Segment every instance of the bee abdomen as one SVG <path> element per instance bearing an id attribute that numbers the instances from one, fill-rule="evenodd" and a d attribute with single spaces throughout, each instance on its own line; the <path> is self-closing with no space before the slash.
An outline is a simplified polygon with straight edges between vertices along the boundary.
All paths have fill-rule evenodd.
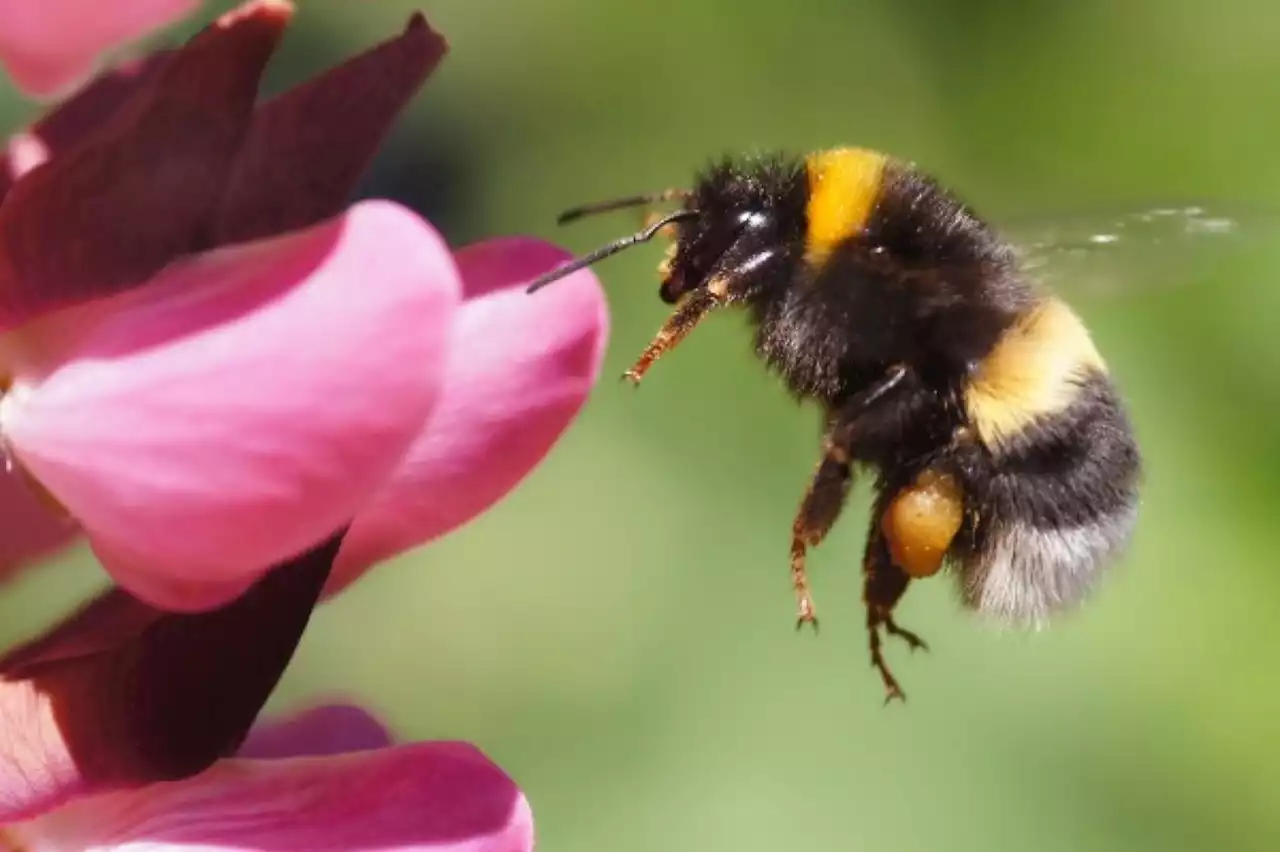
<path id="1" fill-rule="evenodd" d="M 961 586 L 965 604 L 1001 622 L 1036 627 L 1082 603 L 1128 545 L 1137 521 L 1141 462 L 1131 426 L 1110 378 L 1098 369 L 1090 368 L 1078 374 L 1069 401 L 1060 407 L 1028 418 L 990 452 L 970 488 L 977 517 L 972 548 L 961 558 Z"/>
<path id="2" fill-rule="evenodd" d="M 1015 626 L 1043 627 L 1055 616 L 1073 610 L 1087 600 L 1109 568 L 1125 550 L 1137 518 L 1137 507 L 1136 503 L 1082 525 L 1041 528 L 1022 521 L 998 522 L 987 532 L 985 544 L 962 568 L 962 593 L 965 604 L 996 621 Z"/>

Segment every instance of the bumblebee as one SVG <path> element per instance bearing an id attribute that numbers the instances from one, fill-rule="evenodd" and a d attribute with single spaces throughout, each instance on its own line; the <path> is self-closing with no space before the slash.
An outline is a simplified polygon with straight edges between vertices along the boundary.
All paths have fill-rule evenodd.
<path id="1" fill-rule="evenodd" d="M 798 607 L 798 626 L 818 623 L 806 573 L 807 553 L 821 543 L 841 514 L 857 468 L 874 472 L 874 506 L 862 564 L 870 660 L 884 682 L 887 701 L 906 697 L 883 656 L 883 636 L 897 636 L 915 650 L 926 643 L 894 620 L 894 609 L 912 582 L 952 568 L 964 605 L 1007 625 L 1036 627 L 1082 603 L 1125 549 L 1138 515 L 1142 459 L 1123 401 L 1086 327 L 1069 306 L 1033 281 L 1015 248 L 954 194 L 909 163 L 863 148 L 840 148 L 799 156 L 780 154 L 716 161 L 698 175 L 692 187 L 570 209 L 561 222 L 608 210 L 678 200 L 678 210 L 648 217 L 645 229 L 550 272 L 528 286 L 530 291 L 661 233 L 674 239 L 660 269 L 659 296 L 675 309 L 625 377 L 636 383 L 711 312 L 734 306 L 745 309 L 754 324 L 754 351 L 799 400 L 817 402 L 826 418 L 820 454 L 792 525 L 789 572 Z"/>

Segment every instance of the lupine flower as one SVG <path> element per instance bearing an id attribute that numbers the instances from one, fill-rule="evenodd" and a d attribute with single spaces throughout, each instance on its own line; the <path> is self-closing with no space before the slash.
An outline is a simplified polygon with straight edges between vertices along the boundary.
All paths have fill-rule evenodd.
<path id="1" fill-rule="evenodd" d="M 183 16 L 200 4 L 198 0 L 40 0 L 0 0 L 0 62 L 20 88 L 33 95 L 48 95 L 68 89 L 89 76 L 95 69 L 101 56 Z"/>
<path id="2" fill-rule="evenodd" d="M 296 555 L 346 524 L 354 524 L 337 568 L 341 578 L 466 520 L 508 490 L 544 454 L 580 406 L 598 371 L 606 320 L 597 283 L 588 275 L 545 302 L 518 298 L 519 284 L 563 258 L 557 249 L 536 241 L 508 238 L 453 253 L 426 221 L 392 202 L 368 201 L 343 210 L 352 188 L 392 121 L 444 53 L 443 40 L 416 15 L 403 35 L 263 104 L 256 104 L 256 83 L 290 15 L 287 3 L 259 0 L 225 16 L 180 49 L 102 78 L 10 145 L 10 172 L 17 176 L 0 207 L 0 357 L 12 383 L 0 405 L 0 434 L 19 473 L 5 487 L 29 486 L 73 521 L 115 580 L 135 594 L 167 609 L 201 609 L 231 601 L 272 565 Z M 39 545 L 49 524 L 32 524 Z"/>
<path id="3" fill-rule="evenodd" d="M 394 744 L 386 727 L 365 710 L 351 704 L 329 704 L 256 728 L 235 759 L 224 760 L 196 778 L 77 800 L 38 818 L 0 829 L 0 840 L 30 851 L 155 849 L 242 850 L 246 849 L 431 850 L 438 852 L 523 852 L 532 848 L 533 828 L 527 801 L 508 777 L 473 746 L 452 742 Z"/>
<path id="4" fill-rule="evenodd" d="M 157 834 L 214 824 L 189 804 L 221 790 L 237 814 L 251 801 L 296 814 L 268 794 L 287 778 L 304 778 L 329 807 L 349 782 L 364 790 L 410 778 L 454 789 L 405 787 L 422 817 L 448 834 L 360 835 L 374 825 L 403 826 L 400 812 L 370 812 L 349 822 L 352 848 L 523 849 L 529 841 L 526 805 L 491 765 L 454 746 L 422 746 L 323 763 L 310 777 L 290 760 L 259 766 L 230 761 L 290 659 L 315 605 L 378 561 L 464 524 L 510 490 L 542 458 L 576 414 L 598 376 L 607 322 L 597 281 L 585 270 L 547 299 L 523 299 L 523 283 L 566 258 L 558 248 L 524 238 L 498 239 L 453 251 L 426 221 L 389 201 L 348 202 L 349 193 L 392 121 L 444 53 L 444 42 L 416 15 L 404 34 L 266 103 L 256 103 L 257 80 L 290 14 L 287 3 L 258 0 L 219 20 L 185 46 L 106 73 L 10 142 L 0 211 L 0 432 L 13 472 L 0 478 L 0 505 L 23 513 L 21 530 L 0 517 L 0 578 L 83 534 L 119 584 L 46 634 L 0 658 L 0 821 L 33 848 L 96 848 L 133 841 L 288 848 L 297 837 Z M 76 825 L 124 825 L 83 817 L 104 801 L 121 817 L 148 815 L 110 838 L 57 833 Z M 446 823 L 485 810 L 489 789 L 503 790 L 505 822 Z M 437 772 L 430 763 L 451 756 L 462 762 Z"/>

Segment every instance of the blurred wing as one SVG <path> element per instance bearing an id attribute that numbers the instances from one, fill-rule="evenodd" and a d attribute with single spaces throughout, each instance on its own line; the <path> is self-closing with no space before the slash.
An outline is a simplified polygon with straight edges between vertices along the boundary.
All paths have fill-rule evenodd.
<path id="1" fill-rule="evenodd" d="M 1001 229 L 1018 252 L 1027 272 L 1051 290 L 1093 294 L 1113 294 L 1156 286 L 1182 286 L 1208 274 L 1232 253 L 1262 240 L 1280 238 L 1280 215 L 1213 209 L 1203 205 L 1153 207 L 1140 211 L 1053 217 L 1024 217 L 1012 220 Z"/>

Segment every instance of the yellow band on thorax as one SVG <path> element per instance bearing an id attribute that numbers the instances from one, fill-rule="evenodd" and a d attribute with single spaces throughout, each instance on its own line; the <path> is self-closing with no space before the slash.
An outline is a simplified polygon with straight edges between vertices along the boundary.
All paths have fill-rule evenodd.
<path id="1" fill-rule="evenodd" d="M 837 245 L 861 231 L 869 219 L 881 189 L 886 156 L 878 152 L 860 148 L 838 148 L 811 154 L 806 161 L 809 190 L 807 209 L 806 255 L 810 263 L 820 263 Z"/>

